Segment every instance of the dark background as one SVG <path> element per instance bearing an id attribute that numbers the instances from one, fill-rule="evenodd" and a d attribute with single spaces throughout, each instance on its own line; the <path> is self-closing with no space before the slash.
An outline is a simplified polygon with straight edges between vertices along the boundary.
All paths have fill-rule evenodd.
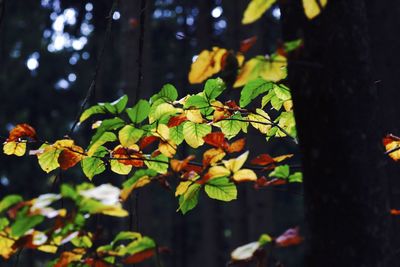
<path id="1" fill-rule="evenodd" d="M 82 1 L 74 0 L 44 0 L 40 1 L 10 0 L 5 3 L 4 16 L 0 31 L 0 135 L 4 138 L 14 125 L 25 122 L 35 127 L 40 137 L 50 141 L 58 139 L 66 134 L 74 120 L 91 82 L 106 32 L 108 13 L 113 5 L 111 0 Z M 221 203 L 201 196 L 198 207 L 184 216 L 176 212 L 177 202 L 172 193 L 154 184 L 142 190 L 132 199 L 127 207 L 135 216 L 124 220 L 102 217 L 99 222 L 91 222 L 93 228 L 102 225 L 106 236 L 111 236 L 123 229 L 137 230 L 157 240 L 160 245 L 171 248 L 172 254 L 162 256 L 164 266 L 179 267 L 224 266 L 229 259 L 229 254 L 235 247 L 258 239 L 260 234 L 267 233 L 277 236 L 288 228 L 303 224 L 303 196 L 300 188 L 279 187 L 257 191 L 247 184 L 240 184 L 239 200 L 229 203 Z M 144 11 L 144 46 L 142 50 L 142 88 L 138 95 L 142 98 L 147 98 L 157 91 L 166 83 L 173 83 L 178 89 L 181 96 L 198 92 L 199 86 L 190 85 L 187 80 L 192 58 L 202 50 L 217 46 L 237 50 L 241 40 L 255 35 L 259 40 L 245 57 L 268 54 L 275 50 L 281 36 L 280 13 L 278 6 L 273 8 L 257 22 L 248 26 L 241 25 L 241 19 L 248 0 L 206 1 L 158 0 L 147 2 Z M 105 42 L 105 51 L 94 95 L 88 103 L 111 101 L 126 93 L 130 96 L 132 106 L 137 87 L 140 32 L 140 1 L 121 0 L 114 14 L 110 39 Z M 46 174 L 41 170 L 35 157 L 16 158 L 0 155 L 0 198 L 7 194 L 18 193 L 28 198 L 57 189 L 59 182 L 54 186 L 55 173 Z M 294 145 L 282 140 L 266 143 L 263 137 L 251 132 L 247 137 L 248 146 L 255 153 L 268 152 L 274 155 L 297 151 Z M 271 262 L 280 261 L 286 266 L 302 266 L 302 246 L 274 251 Z M 18 266 L 42 266 L 49 257 L 45 254 L 24 250 L 20 256 Z M 86 181 L 78 167 L 62 174 L 62 182 L 77 183 Z M 109 172 L 93 179 L 96 185 L 107 181 L 118 185 L 125 178 Z M 80 145 L 86 146 L 90 135 L 89 128 L 85 125 L 77 129 L 74 137 Z M 8 263 L 0 263 L 0 266 L 14 266 L 16 259 L 12 258 Z M 151 259 L 142 266 L 155 266 Z M 187 148 L 187 154 L 195 152 Z"/>

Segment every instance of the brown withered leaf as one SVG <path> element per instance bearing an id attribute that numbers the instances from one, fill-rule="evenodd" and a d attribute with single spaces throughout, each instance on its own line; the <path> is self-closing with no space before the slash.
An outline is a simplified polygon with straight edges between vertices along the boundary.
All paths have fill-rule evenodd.
<path id="1" fill-rule="evenodd" d="M 287 181 L 283 179 L 279 179 L 275 178 L 270 180 L 268 180 L 264 177 L 260 177 L 262 178 L 257 179 L 254 185 L 255 190 L 256 189 L 259 189 L 263 187 L 274 186 L 278 185 L 282 185 L 287 184 Z"/>
<path id="2" fill-rule="evenodd" d="M 7 142 L 19 140 L 17 139 L 21 138 L 29 138 L 36 139 L 36 132 L 34 128 L 28 124 L 22 123 L 24 124 L 19 124 L 17 125 L 10 131 L 9 136 L 7 140 Z"/>

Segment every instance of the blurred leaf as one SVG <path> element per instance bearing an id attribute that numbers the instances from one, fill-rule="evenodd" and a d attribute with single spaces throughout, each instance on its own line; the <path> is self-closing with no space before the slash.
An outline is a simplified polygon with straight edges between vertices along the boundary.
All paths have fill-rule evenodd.
<path id="1" fill-rule="evenodd" d="M 242 24 L 249 24 L 254 22 L 260 18 L 276 1 L 277 0 L 251 0 L 244 13 L 242 21 Z"/>
<path id="2" fill-rule="evenodd" d="M 9 196 L 5 196 L 0 202 L 0 213 L 6 210 L 12 206 L 18 203 L 23 201 L 23 198 L 19 195 L 7 195 Z"/>
<path id="3" fill-rule="evenodd" d="M 319 15 L 322 10 L 320 9 L 323 8 L 327 5 L 328 0 L 302 0 L 304 11 L 308 19 L 312 19 Z"/>
<path id="4" fill-rule="evenodd" d="M 188 78 L 190 83 L 193 84 L 201 83 L 208 78 L 217 73 L 221 70 L 221 62 L 222 58 L 228 50 L 221 48 L 217 47 L 213 47 L 211 51 L 207 50 L 203 50 L 198 56 L 194 62 L 192 63 Z"/>

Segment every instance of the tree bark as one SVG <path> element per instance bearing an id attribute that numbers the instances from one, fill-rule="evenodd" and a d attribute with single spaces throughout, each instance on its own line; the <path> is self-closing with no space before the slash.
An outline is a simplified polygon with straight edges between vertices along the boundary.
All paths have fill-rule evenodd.
<path id="1" fill-rule="evenodd" d="M 306 259 L 306 266 L 386 266 L 388 252 L 387 233 L 389 217 L 385 188 L 386 184 L 382 161 L 385 157 L 381 146 L 382 130 L 379 120 L 380 110 L 377 91 L 371 76 L 370 48 L 364 0 L 338 0 L 330 1 L 323 12 L 313 20 L 309 21 L 299 15 L 301 13 L 288 3 L 282 5 L 285 39 L 295 36 L 301 30 L 304 35 L 304 47 L 299 57 L 289 59 L 289 82 L 293 92 L 294 108 L 303 159 L 306 218 L 309 229 L 308 239 L 309 249 Z"/>

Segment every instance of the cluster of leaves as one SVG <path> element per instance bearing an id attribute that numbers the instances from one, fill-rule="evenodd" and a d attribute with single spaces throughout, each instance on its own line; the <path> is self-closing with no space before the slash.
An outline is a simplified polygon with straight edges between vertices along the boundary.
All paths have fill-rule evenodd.
<path id="1" fill-rule="evenodd" d="M 24 200 L 20 195 L 9 195 L 0 200 L 0 256 L 7 259 L 20 250 L 26 248 L 53 254 L 62 249 L 60 257 L 49 263 L 48 266 L 66 266 L 74 261 L 75 266 L 119 266 L 124 263 L 133 263 L 151 256 L 156 246 L 153 240 L 134 232 L 121 232 L 108 245 L 93 245 L 98 243 L 101 233 L 86 231 L 85 225 L 92 215 L 101 214 L 117 217 L 124 217 L 128 215 L 127 211 L 123 209 L 119 200 L 120 189 L 109 184 L 104 184 L 97 187 L 86 182 L 75 187 L 63 183 L 59 194 L 50 193 L 41 195 L 31 200 Z M 66 203 L 71 207 L 67 210 L 63 207 Z"/>
<path id="2" fill-rule="evenodd" d="M 22 197 L 14 195 L 5 197 L 0 203 L 0 256 L 6 259 L 24 247 L 54 253 L 63 247 L 60 257 L 51 262 L 49 266 L 66 266 L 72 262 L 77 266 L 115 266 L 139 262 L 157 254 L 155 242 L 149 238 L 133 232 L 121 232 L 107 245 L 98 245 L 99 233 L 85 231 L 85 223 L 93 213 L 121 217 L 129 215 L 122 207 L 132 192 L 153 182 L 158 182 L 163 186 L 174 191 L 179 203 L 178 210 L 185 214 L 197 205 L 200 192 L 204 191 L 208 197 L 222 201 L 230 201 L 237 198 L 237 183 L 252 182 L 256 188 L 302 181 L 302 173 L 290 171 L 290 165 L 280 163 L 290 158 L 292 154 L 273 157 L 267 154 L 256 155 L 248 162 L 249 152 L 244 138 L 240 138 L 240 134 L 247 134 L 251 128 L 264 136 L 267 142 L 272 138 L 289 138 L 297 142 L 295 123 L 290 90 L 283 82 L 286 77 L 287 54 L 301 45 L 301 39 L 286 43 L 269 56 L 260 55 L 246 60 L 244 54 L 257 39 L 253 37 L 242 42 L 240 51 L 236 52 L 218 47 L 202 51 L 192 65 L 188 79 L 193 84 L 206 82 L 201 92 L 179 98 L 176 88 L 169 83 L 148 100 L 141 99 L 133 107 L 127 107 L 128 99 L 125 95 L 113 102 L 97 104 L 85 110 L 80 116 L 79 123 L 91 120 L 94 133 L 89 144 L 83 148 L 68 136 L 52 142 L 41 140 L 33 127 L 27 124 L 19 124 L 13 128 L 3 146 L 4 153 L 8 155 L 24 156 L 29 148 L 29 154 L 37 157 L 40 166 L 47 174 L 57 169 L 66 170 L 80 165 L 84 175 L 92 182 L 95 177 L 109 168 L 112 172 L 130 177 L 118 188 L 106 183 L 97 187 L 92 184 L 84 183 L 75 187 L 63 184 L 59 194 L 46 194 L 29 201 L 23 201 Z M 259 249 L 268 244 L 283 246 L 296 244 L 302 241 L 295 228 L 275 239 L 263 234 L 260 240 L 239 248 L 232 253 L 233 262 L 252 261 Z M 248 24 L 256 20 L 277 1 L 252 0 L 244 14 L 243 23 Z M 328 1 L 302 0 L 306 15 L 310 18 L 316 17 Z M 235 90 L 242 87 L 238 104 L 233 100 L 223 101 L 227 88 Z M 185 143 L 192 148 L 192 155 L 183 156 L 181 146 Z M 223 76 L 233 67 L 234 78 L 231 82 Z M 64 207 L 64 201 L 70 204 L 68 209 Z M 214 76 L 219 74 L 226 82 Z M 202 160 L 195 161 L 196 156 Z"/>

